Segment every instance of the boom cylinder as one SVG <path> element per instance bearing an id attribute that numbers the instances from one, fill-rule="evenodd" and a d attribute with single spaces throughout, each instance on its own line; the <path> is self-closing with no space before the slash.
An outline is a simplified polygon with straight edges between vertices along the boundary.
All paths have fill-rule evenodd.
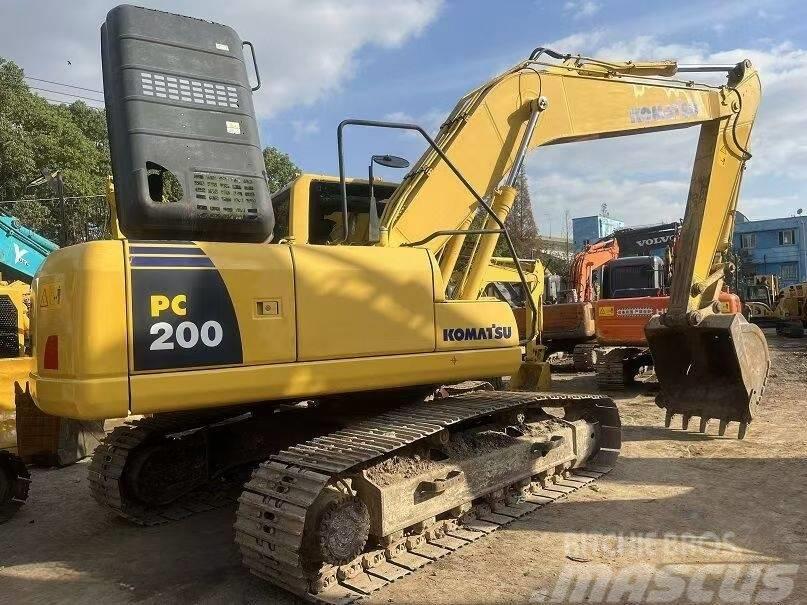
<path id="1" fill-rule="evenodd" d="M 499 234 L 482 235 L 475 254 L 471 260 L 470 268 L 467 277 L 462 286 L 459 298 L 465 300 L 477 300 L 484 272 L 492 257 L 499 238 Z M 514 203 L 517 191 L 513 186 L 503 186 L 496 193 L 491 203 L 491 209 L 499 220 L 504 223 Z M 499 226 L 492 217 L 488 217 L 484 229 L 495 229 Z"/>
<path id="2" fill-rule="evenodd" d="M 509 173 L 505 180 L 504 185 L 497 190 L 490 205 L 492 211 L 498 221 L 492 216 L 488 217 L 485 224 L 485 229 L 491 229 L 504 228 L 505 221 L 514 203 L 517 191 L 514 187 L 518 173 L 523 163 L 541 114 L 548 106 L 548 101 L 546 97 L 542 96 L 529 102 L 530 110 L 530 115 Z M 483 235 L 478 243 L 470 262 L 468 272 L 462 284 L 460 299 L 472 300 L 477 298 L 485 270 L 491 259 L 500 234 Z M 518 258 L 513 259 L 518 269 Z"/>
<path id="3" fill-rule="evenodd" d="M 460 233 L 453 236 L 446 245 L 440 260 L 440 267 L 443 277 L 448 281 L 456 266 L 457 261 L 466 238 L 466 234 Z M 473 213 L 467 217 L 459 227 L 460 230 L 464 231 L 470 228 L 474 215 Z"/>

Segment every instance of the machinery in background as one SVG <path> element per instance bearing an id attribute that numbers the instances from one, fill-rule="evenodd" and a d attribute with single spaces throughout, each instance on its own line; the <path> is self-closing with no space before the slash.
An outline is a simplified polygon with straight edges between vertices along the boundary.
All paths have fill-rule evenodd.
<path id="1" fill-rule="evenodd" d="M 27 383 L 28 376 L 34 365 L 30 352 L 29 323 L 28 310 L 30 303 L 30 285 L 20 281 L 8 282 L 2 281 L 0 285 L 0 523 L 8 520 L 27 499 L 30 481 L 30 475 L 18 451 L 17 431 L 15 409 L 15 385 Z"/>
<path id="2" fill-rule="evenodd" d="M 594 304 L 596 300 L 603 297 L 602 286 L 604 266 L 618 258 L 644 256 L 657 256 L 665 260 L 669 268 L 669 251 L 674 241 L 679 224 L 675 222 L 642 227 L 631 227 L 618 230 L 611 235 L 585 247 L 575 258 L 571 270 L 571 281 L 575 286 L 566 297 L 573 299 L 564 304 L 544 308 L 544 341 L 548 343 L 551 350 L 573 350 L 573 366 L 575 371 L 591 371 L 595 369 L 601 350 L 596 324 L 598 319 Z"/>
<path id="3" fill-rule="evenodd" d="M 651 316 L 666 311 L 669 302 L 666 264 L 662 259 L 656 256 L 636 256 L 613 260 L 604 266 L 602 298 L 594 303 L 596 315 L 596 346 L 594 350 L 595 362 L 594 367 L 598 388 L 608 390 L 620 390 L 632 382 L 641 369 L 652 366 L 652 360 L 645 336 L 644 329 Z"/>
<path id="4" fill-rule="evenodd" d="M 665 274 L 664 262 L 656 256 L 620 258 L 603 267 L 603 299 L 594 302 L 597 315 L 597 346 L 594 351 L 596 380 L 599 388 L 605 390 L 621 390 L 634 383 L 639 375 L 644 375 L 643 381 L 653 380 L 653 360 L 646 338 L 644 329 L 652 316 L 666 312 L 669 302 L 669 282 L 659 277 Z M 739 313 L 741 309 L 740 299 L 735 295 L 727 292 L 721 292 L 718 298 L 721 313 Z"/>
<path id="5" fill-rule="evenodd" d="M 21 281 L 29 284 L 47 256 L 59 247 L 54 243 L 28 228 L 21 225 L 15 217 L 0 211 L 0 270 L 4 279 L 8 281 Z"/>
<path id="6" fill-rule="evenodd" d="M 13 216 L 0 212 L 0 272 L 7 281 L 0 281 L 0 522 L 7 520 L 27 499 L 30 481 L 30 475 L 18 452 L 17 429 L 15 409 L 15 385 L 25 385 L 34 366 L 30 351 L 31 347 L 29 327 L 30 282 L 46 257 L 59 246 L 24 226 Z"/>
<path id="7" fill-rule="evenodd" d="M 594 303 L 596 315 L 596 347 L 593 352 L 597 386 L 604 390 L 621 390 L 634 383 L 638 375 L 644 374 L 646 378 L 652 379 L 653 360 L 645 335 L 645 327 L 652 316 L 666 312 L 669 300 L 676 236 L 674 231 L 659 249 L 654 250 L 658 255 L 622 257 L 609 262 L 602 269 L 602 297 Z M 741 306 L 739 296 L 726 292 L 721 292 L 718 297 L 721 313 L 741 313 Z"/>
<path id="8" fill-rule="evenodd" d="M 566 280 L 563 276 L 546 272 L 544 282 L 544 294 L 543 299 L 545 304 L 556 304 L 560 302 L 562 294 L 566 289 L 565 284 Z"/>
<path id="9" fill-rule="evenodd" d="M 775 327 L 779 335 L 799 338 L 804 336 L 804 331 L 807 326 L 807 282 L 795 284 L 780 288 L 778 275 L 754 275 L 751 283 L 747 286 L 743 303 L 743 311 L 750 322 L 763 327 Z"/>
<path id="10" fill-rule="evenodd" d="M 773 275 L 753 275 L 750 280 L 741 296 L 743 303 L 743 312 L 747 319 L 755 323 L 752 318 L 762 318 L 771 316 L 776 305 L 777 297 L 780 290 L 779 285 L 779 276 Z"/>
<path id="11" fill-rule="evenodd" d="M 609 237 L 585 246 L 583 250 L 575 255 L 570 271 L 569 282 L 572 287 L 561 296 L 565 301 L 544 305 L 542 309 L 543 319 L 543 327 L 542 338 L 551 351 L 573 351 L 574 370 L 587 371 L 593 369 L 594 360 L 592 354 L 595 345 L 591 342 L 595 336 L 595 317 L 593 303 L 597 298 L 599 288 L 598 281 L 599 269 L 607 262 L 619 257 L 619 245 L 616 239 Z"/>
<path id="12" fill-rule="evenodd" d="M 669 301 L 669 287 L 672 277 L 673 257 L 680 225 L 676 222 L 643 228 L 618 230 L 615 235 L 624 251 L 620 258 L 609 262 L 602 269 L 602 298 L 595 303 L 596 327 L 596 342 L 590 353 L 598 387 L 605 390 L 620 390 L 632 383 L 641 370 L 652 368 L 652 360 L 643 329 L 652 315 L 665 312 Z"/>
<path id="13" fill-rule="evenodd" d="M 799 338 L 803 337 L 807 326 L 807 282 L 802 282 L 784 287 L 779 291 L 773 311 L 773 315 L 777 318 L 776 329 L 779 335 Z"/>
<path id="14" fill-rule="evenodd" d="M 230 471 L 261 461 L 240 495 L 234 535 L 249 571 L 313 601 L 350 602 L 609 471 L 622 446 L 618 411 L 608 397 L 524 391 L 493 392 L 467 379 L 510 374 L 512 389 L 532 387 L 541 350 L 532 298 L 527 296 L 526 339 L 520 340 L 510 304 L 478 296 L 500 235 L 516 258 L 505 222 L 516 196 L 515 178 L 528 150 L 537 146 L 698 126 L 702 129 L 683 239 L 696 256 L 719 257 L 722 233 L 712 227 L 732 220 L 732 198 L 725 195 L 726 178 L 739 176 L 759 98 L 759 80 L 750 64 L 688 68 L 672 62 L 606 62 L 542 50 L 462 97 L 434 140 L 418 125 L 347 119 L 337 130 L 340 174 L 336 212 L 321 216 L 289 209 L 289 224 L 307 239 L 315 224 L 322 243 L 272 237 L 273 222 L 241 40 L 230 27 L 123 5 L 111 10 L 102 29 L 103 70 L 119 226 L 126 239 L 76 245 L 50 255 L 34 282 L 35 390 L 36 403 L 46 411 L 79 419 L 148 414 L 152 417 L 117 428 L 95 452 L 88 477 L 94 497 L 115 513 L 142 525 L 163 522 L 205 509 Z M 682 335 L 692 342 L 674 347 L 705 383 L 714 385 L 697 360 L 738 365 L 742 372 L 720 374 L 720 388 L 731 390 L 733 415 L 745 418 L 758 400 L 767 372 L 765 341 L 740 319 L 721 330 L 708 320 L 717 296 L 697 263 L 676 269 L 681 284 L 699 296 L 674 300 L 655 346 Z M 370 194 L 366 231 L 355 215 L 350 183 L 344 178 L 344 129 L 350 127 L 390 128 L 421 133 L 429 148 L 383 204 Z M 704 69 L 728 72 L 727 86 L 718 87 L 671 79 L 676 73 Z M 449 292 L 465 238 L 475 237 L 467 269 Z M 172 174 L 183 195 L 166 203 L 161 192 Z M 686 389 L 664 402 L 670 412 L 690 403 Z M 677 313 L 697 313 L 706 325 L 676 325 Z M 513 265 L 526 292 L 529 288 L 520 262 Z M 479 212 L 486 218 L 481 228 L 470 227 Z M 730 348 L 711 346 L 728 335 Z M 709 329 L 709 348 L 702 347 L 704 329 Z"/>

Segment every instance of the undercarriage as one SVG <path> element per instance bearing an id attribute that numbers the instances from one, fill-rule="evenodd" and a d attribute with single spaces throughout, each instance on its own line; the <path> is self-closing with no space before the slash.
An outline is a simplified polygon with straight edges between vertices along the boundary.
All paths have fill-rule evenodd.
<path id="1" fill-rule="evenodd" d="M 598 358 L 598 349 L 599 345 L 595 342 L 591 343 L 584 343 L 576 345 L 573 350 L 573 366 L 575 371 L 580 372 L 587 372 L 595 370 Z"/>
<path id="2" fill-rule="evenodd" d="M 599 346 L 594 349 L 593 353 L 595 360 L 594 368 L 598 388 L 602 390 L 620 391 L 635 383 L 637 375 L 645 369 L 652 368 L 653 364 L 652 356 L 648 347 L 628 346 Z"/>
<path id="3" fill-rule="evenodd" d="M 361 404 L 347 415 L 341 405 L 297 405 L 264 413 L 236 408 L 226 415 L 176 414 L 143 419 L 116 429 L 97 450 L 90 467 L 90 485 L 95 498 L 126 519 L 144 525 L 165 523 L 238 500 L 236 536 L 246 566 L 257 575 L 302 596 L 329 602 L 348 602 L 373 591 L 594 480 L 614 466 L 621 443 L 619 414 L 612 400 L 599 396 L 445 389 L 429 400 L 394 406 L 371 413 Z"/>

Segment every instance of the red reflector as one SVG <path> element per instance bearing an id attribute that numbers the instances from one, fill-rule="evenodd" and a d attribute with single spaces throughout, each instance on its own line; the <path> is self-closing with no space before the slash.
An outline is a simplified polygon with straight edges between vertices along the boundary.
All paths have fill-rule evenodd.
<path id="1" fill-rule="evenodd" d="M 58 336 L 54 335 L 49 335 L 46 341 L 44 349 L 43 361 L 44 369 L 51 370 L 59 370 L 58 351 Z"/>

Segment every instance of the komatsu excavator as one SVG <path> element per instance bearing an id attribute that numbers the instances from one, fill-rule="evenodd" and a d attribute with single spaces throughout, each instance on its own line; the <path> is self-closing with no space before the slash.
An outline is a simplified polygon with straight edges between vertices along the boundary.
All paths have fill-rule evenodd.
<path id="1" fill-rule="evenodd" d="M 500 235 L 516 257 L 503 222 L 516 195 L 512 184 L 528 150 L 543 145 L 700 125 L 701 137 L 683 236 L 692 261 L 680 264 L 668 314 L 650 341 L 659 348 L 673 338 L 677 356 L 693 360 L 681 374 L 701 374 L 696 389 L 717 381 L 733 395 L 725 417 L 748 420 L 766 379 L 767 351 L 763 336 L 737 316 L 727 325 L 713 325 L 710 314 L 716 295 L 713 268 L 730 232 L 739 174 L 759 97 L 758 75 L 748 62 L 714 68 L 728 72 L 728 85 L 712 87 L 671 79 L 677 72 L 708 69 L 667 62 L 617 64 L 541 50 L 462 98 L 434 139 L 416 125 L 347 119 L 338 127 L 339 203 L 324 243 L 269 242 L 274 220 L 266 183 L 242 41 L 228 26 L 125 5 L 111 10 L 102 29 L 103 74 L 121 240 L 81 243 L 52 253 L 34 281 L 35 400 L 48 413 L 78 418 L 151 416 L 117 428 L 96 451 L 89 472 L 93 495 L 117 514 L 138 523 L 159 523 L 209 508 L 230 468 L 261 460 L 240 495 L 235 531 L 245 564 L 253 573 L 309 599 L 348 603 L 586 484 L 613 467 L 621 442 L 618 411 L 608 397 L 529 392 L 538 348 L 534 311 L 522 344 L 508 303 L 479 297 L 480 285 Z M 344 177 L 344 130 L 359 127 L 407 129 L 421 134 L 429 148 L 387 200 L 379 217 L 372 197 L 365 245 L 352 233 L 350 185 Z M 465 236 L 479 236 L 465 279 L 445 295 Z M 668 373 L 661 384 L 668 411 L 690 410 L 690 392 L 667 390 Z M 468 378 L 511 375 L 510 391 L 494 392 Z M 488 216 L 482 228 L 470 228 L 477 211 Z M 728 371 L 718 377 L 705 373 L 715 362 Z"/>

